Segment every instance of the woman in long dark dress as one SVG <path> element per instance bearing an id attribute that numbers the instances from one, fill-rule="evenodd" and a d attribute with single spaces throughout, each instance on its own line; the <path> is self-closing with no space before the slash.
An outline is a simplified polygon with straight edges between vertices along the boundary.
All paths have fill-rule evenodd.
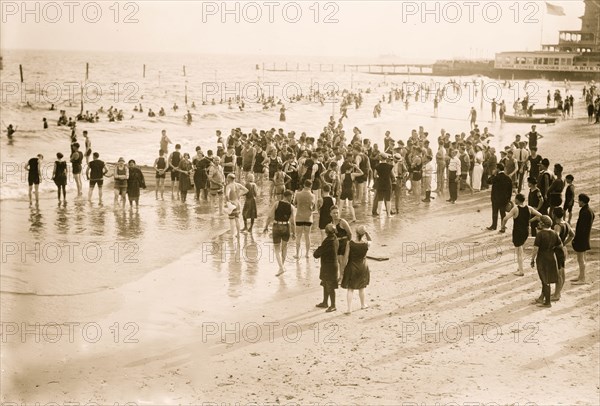
<path id="1" fill-rule="evenodd" d="M 364 291 L 370 281 L 370 274 L 368 265 L 366 259 L 367 252 L 370 246 L 371 238 L 363 225 L 356 228 L 356 241 L 349 241 L 346 245 L 345 249 L 343 274 L 342 278 L 341 287 L 347 290 L 347 310 L 344 314 L 349 315 L 352 311 L 352 302 L 354 290 L 358 290 L 361 304 L 361 309 L 365 309 L 368 307 L 365 302 L 365 295 Z"/>
<path id="2" fill-rule="evenodd" d="M 313 256 L 320 259 L 320 274 L 321 286 L 323 286 L 323 301 L 315 306 L 319 308 L 327 308 L 326 312 L 331 312 L 336 311 L 336 298 L 335 291 L 338 287 L 339 269 L 337 258 L 337 252 L 339 247 L 339 243 L 335 231 L 333 224 L 328 224 L 325 228 L 326 237 L 318 248 L 314 251 Z M 328 305 L 329 298 L 331 304 Z"/>
<path id="3" fill-rule="evenodd" d="M 175 170 L 179 173 L 179 186 L 181 195 L 181 199 L 182 203 L 186 203 L 186 199 L 188 191 L 192 188 L 192 185 L 190 175 L 192 171 L 192 165 L 190 161 L 190 156 L 188 153 L 184 153 L 182 158 L 178 166 Z"/>
<path id="4" fill-rule="evenodd" d="M 524 276 L 523 263 L 523 247 L 528 238 L 530 223 L 539 219 L 541 215 L 537 210 L 525 204 L 525 196 L 519 193 L 515 197 L 515 205 L 502 220 L 501 225 L 500 233 L 504 233 L 506 222 L 513 217 L 514 221 L 512 235 L 512 242 L 515 247 L 518 265 L 518 270 L 513 274 L 516 276 Z"/>
<path id="5" fill-rule="evenodd" d="M 542 292 L 540 297 L 534 300 L 538 307 L 551 307 L 551 289 L 550 284 L 558 282 L 558 267 L 555 255 L 555 249 L 562 248 L 562 243 L 558 235 L 555 231 L 550 229 L 552 225 L 552 219 L 545 215 L 541 217 L 539 228 L 534 244 L 534 248 L 532 253 L 531 266 L 534 267 L 537 260 L 537 269 L 542 285 Z"/>
<path id="6" fill-rule="evenodd" d="M 61 160 L 65 156 L 60 152 L 56 154 L 57 158 L 53 170 L 52 179 L 58 188 L 57 195 L 58 193 L 58 199 L 59 205 L 61 202 L 61 192 L 62 190 L 64 204 L 66 205 L 66 195 L 67 173 L 67 165 L 66 161 Z"/>
<path id="7" fill-rule="evenodd" d="M 127 193 L 131 208 L 134 201 L 136 205 L 136 210 L 139 206 L 140 189 L 144 189 L 146 188 L 144 176 L 142 172 L 136 165 L 135 160 L 131 160 L 128 162 L 129 168 L 129 177 L 127 180 Z"/>
<path id="8" fill-rule="evenodd" d="M 246 178 L 247 182 L 245 186 L 248 192 L 245 196 L 245 200 L 242 212 L 244 227 L 241 231 L 245 231 L 252 232 L 254 222 L 257 217 L 257 209 L 256 198 L 258 194 L 258 188 L 254 181 L 254 174 L 248 174 Z M 250 228 L 247 227 L 247 220 L 250 219 Z"/>

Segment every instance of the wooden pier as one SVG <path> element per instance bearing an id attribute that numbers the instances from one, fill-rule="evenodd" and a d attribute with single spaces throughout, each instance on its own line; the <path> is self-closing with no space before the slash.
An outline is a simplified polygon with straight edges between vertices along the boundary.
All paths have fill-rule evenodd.
<path id="1" fill-rule="evenodd" d="M 374 74 L 383 75 L 432 75 L 432 71 L 433 65 L 429 64 L 342 64 L 311 64 L 289 63 L 272 63 L 270 64 L 262 63 L 262 65 L 256 64 L 256 70 L 261 70 L 269 72 L 353 72 Z"/>

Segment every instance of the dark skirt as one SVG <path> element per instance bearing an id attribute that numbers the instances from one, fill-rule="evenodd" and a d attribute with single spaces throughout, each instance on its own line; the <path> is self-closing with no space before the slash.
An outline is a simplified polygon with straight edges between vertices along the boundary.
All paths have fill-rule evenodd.
<path id="1" fill-rule="evenodd" d="M 524 245 L 528 238 L 529 233 L 529 229 L 527 228 L 523 229 L 519 228 L 514 228 L 513 230 L 512 237 L 512 241 L 515 247 L 519 247 Z"/>
<path id="2" fill-rule="evenodd" d="M 537 268 L 539 277 L 542 282 L 548 284 L 553 283 L 557 283 L 558 279 L 558 266 L 555 255 L 554 250 L 549 251 L 538 251 L 537 260 Z"/>
<path id="3" fill-rule="evenodd" d="M 246 199 L 244 203 L 243 209 L 242 212 L 243 218 L 248 219 L 256 219 L 257 217 L 257 209 L 256 200 L 254 199 Z"/>
<path id="4" fill-rule="evenodd" d="M 181 172 L 179 172 L 179 187 L 180 191 L 185 192 L 189 191 L 192 187 L 191 181 L 190 180 L 190 176 Z"/>
<path id="5" fill-rule="evenodd" d="M 349 261 L 344 271 L 341 287 L 345 289 L 361 289 L 365 288 L 369 285 L 370 279 L 370 274 L 369 269 L 366 263 L 366 258 L 361 261 Z"/>

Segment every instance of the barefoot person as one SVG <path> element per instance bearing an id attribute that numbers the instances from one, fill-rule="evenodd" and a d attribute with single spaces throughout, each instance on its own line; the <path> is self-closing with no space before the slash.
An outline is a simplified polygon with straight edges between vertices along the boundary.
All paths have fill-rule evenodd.
<path id="1" fill-rule="evenodd" d="M 153 166 L 156 172 L 156 182 L 155 197 L 158 201 L 159 191 L 162 200 L 164 200 L 164 185 L 166 176 L 167 166 L 167 162 L 164 156 L 165 155 L 165 151 L 161 149 L 159 152 L 159 157 L 155 161 Z"/>
<path id="2" fill-rule="evenodd" d="M 146 188 L 144 176 L 142 172 L 136 164 L 135 160 L 129 160 L 128 164 L 129 168 L 129 176 L 127 180 L 127 193 L 131 209 L 133 206 L 133 202 L 135 202 L 136 210 L 139 208 L 139 203 L 140 189 L 144 189 Z"/>
<path id="3" fill-rule="evenodd" d="M 564 219 L 564 210 L 558 207 L 553 210 L 554 231 L 559 235 L 563 245 L 561 249 L 554 250 L 557 261 L 558 271 L 558 280 L 556 284 L 555 292 L 551 297 L 551 301 L 558 301 L 561 297 L 561 293 L 565 280 L 565 263 L 567 255 L 568 255 L 567 246 L 573 239 L 575 234 L 571 227 Z"/>
<path id="4" fill-rule="evenodd" d="M 35 198 L 36 206 L 40 205 L 39 204 L 39 185 L 42 177 L 41 168 L 43 158 L 43 154 L 39 154 L 35 157 L 30 159 L 24 169 L 28 171 L 28 184 L 29 186 L 28 191 L 29 201 L 29 205 L 32 206 L 32 191 L 35 190 Z"/>
<path id="5" fill-rule="evenodd" d="M 291 203 L 293 194 L 290 190 L 284 191 L 283 199 L 274 203 L 270 210 L 266 223 L 264 233 L 268 232 L 268 225 L 271 220 L 273 221 L 272 230 L 272 238 L 274 246 L 275 255 L 279 268 L 279 270 L 276 276 L 281 276 L 285 271 L 284 265 L 287 253 L 287 247 L 290 237 L 295 238 L 295 209 Z"/>
<path id="6" fill-rule="evenodd" d="M 338 259 L 340 270 L 344 270 L 344 257 L 347 243 L 352 237 L 352 232 L 349 225 L 347 221 L 341 218 L 338 206 L 332 206 L 330 212 L 332 220 L 332 223 L 335 227 L 336 231 L 336 235 L 339 241 Z"/>
<path id="7" fill-rule="evenodd" d="M 562 243 L 555 231 L 550 229 L 552 225 L 552 221 L 550 217 L 543 215 L 540 220 L 540 229 L 537 233 L 532 254 L 531 263 L 532 268 L 537 265 L 538 274 L 542 284 L 542 293 L 535 301 L 538 307 L 551 307 L 551 289 L 550 284 L 558 282 L 558 268 L 555 253 L 555 248 L 562 248 Z"/>
<path id="8" fill-rule="evenodd" d="M 57 158 L 54 164 L 52 179 L 58 188 L 57 194 L 59 206 L 61 202 L 61 192 L 62 190 L 63 200 L 66 206 L 66 192 L 67 176 L 68 172 L 67 163 L 61 159 L 65 156 L 60 152 L 56 154 Z"/>
<path id="9" fill-rule="evenodd" d="M 303 190 L 297 193 L 295 197 L 297 213 L 296 214 L 296 221 L 297 239 L 295 259 L 299 259 L 301 246 L 302 236 L 304 236 L 305 248 L 305 255 L 308 259 L 311 244 L 310 235 L 311 229 L 313 222 L 313 211 L 315 208 L 315 197 L 311 191 L 312 186 L 312 182 L 308 179 L 304 181 L 304 186 Z"/>
<path id="10" fill-rule="evenodd" d="M 88 202 L 92 200 L 93 191 L 96 185 L 98 186 L 99 203 L 102 203 L 102 197 L 103 177 L 107 174 L 108 170 L 104 162 L 99 159 L 99 152 L 95 152 L 93 155 L 93 159 L 88 165 L 86 172 L 86 177 L 89 181 Z"/>
<path id="11" fill-rule="evenodd" d="M 114 169 L 113 175 L 114 179 L 114 203 L 115 209 L 119 202 L 119 198 L 121 198 L 121 203 L 123 208 L 125 207 L 127 187 L 127 180 L 129 176 L 129 170 L 125 163 L 124 158 L 120 157 L 117 164 Z"/>
<path id="12" fill-rule="evenodd" d="M 180 173 L 177 169 L 179 166 L 182 159 L 182 155 L 180 151 L 181 147 L 181 144 L 176 144 L 174 152 L 169 155 L 168 162 L 168 166 L 171 173 L 171 185 L 172 199 L 175 199 L 175 191 L 177 191 L 177 200 L 181 199 L 180 198 L 179 177 Z"/>
<path id="13" fill-rule="evenodd" d="M 73 151 L 71 155 L 70 159 L 72 166 L 72 172 L 77 188 L 77 195 L 78 197 L 82 195 L 82 182 L 81 177 L 83 157 L 83 152 L 79 151 L 80 145 L 79 143 L 75 143 L 71 146 L 73 147 Z"/>
<path id="14" fill-rule="evenodd" d="M 338 288 L 339 270 L 337 258 L 337 253 L 339 248 L 339 244 L 333 224 L 328 224 L 325 228 L 325 232 L 326 236 L 319 247 L 314 251 L 313 256 L 320 259 L 320 274 L 321 286 L 323 286 L 323 301 L 315 306 L 318 308 L 327 308 L 326 312 L 331 312 L 336 311 L 336 295 L 334 290 Z M 327 303 L 330 299 L 330 304 Z"/>
<path id="15" fill-rule="evenodd" d="M 515 205 L 506 216 L 502 219 L 500 232 L 504 234 L 506 222 L 510 219 L 514 219 L 512 235 L 512 242 L 515 247 L 518 265 L 518 270 L 513 274 L 516 276 L 524 276 L 523 263 L 523 247 L 528 238 L 530 223 L 540 218 L 541 214 L 536 210 L 530 207 L 525 204 L 525 197 L 522 193 L 515 196 Z"/>
<path id="16" fill-rule="evenodd" d="M 347 310 L 344 314 L 349 315 L 352 311 L 352 302 L 354 290 L 358 290 L 361 304 L 361 309 L 365 309 L 368 307 L 365 302 L 365 289 L 368 285 L 370 281 L 370 274 L 368 265 L 366 259 L 367 252 L 371 242 L 371 238 L 364 226 L 358 226 L 356 230 L 356 241 L 350 241 L 346 244 L 344 258 L 344 266 L 341 279 L 341 287 L 347 290 Z"/>
<path id="17" fill-rule="evenodd" d="M 578 202 L 580 209 L 575 231 L 575 237 L 573 238 L 572 245 L 574 250 L 577 254 L 577 259 L 579 267 L 579 276 L 571 280 L 572 284 L 579 285 L 587 283 L 585 271 L 586 271 L 586 251 L 591 250 L 590 241 L 590 237 L 592 225 L 595 218 L 595 214 L 589 206 L 590 197 L 584 193 L 578 195 Z"/>
<path id="18" fill-rule="evenodd" d="M 232 205 L 233 209 L 228 214 L 230 225 L 231 235 L 239 238 L 240 230 L 240 221 L 239 217 L 241 212 L 241 208 L 240 197 L 248 193 L 248 189 L 242 185 L 236 182 L 236 175 L 232 173 L 227 175 L 225 190 L 225 197 L 228 204 Z"/>
<path id="19" fill-rule="evenodd" d="M 241 232 L 247 231 L 251 234 L 254 224 L 255 220 L 257 217 L 257 209 L 256 198 L 258 195 L 258 188 L 254 180 L 254 174 L 248 173 L 246 176 L 246 180 L 247 182 L 245 186 L 248 191 L 245 196 L 245 200 L 242 212 L 244 227 Z M 247 227 L 247 222 L 248 218 L 250 221 L 250 227 Z"/>

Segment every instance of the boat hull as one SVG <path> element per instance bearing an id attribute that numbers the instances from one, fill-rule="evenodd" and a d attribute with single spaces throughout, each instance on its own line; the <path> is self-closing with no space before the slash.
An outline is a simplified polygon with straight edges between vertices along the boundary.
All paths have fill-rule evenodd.
<path id="1" fill-rule="evenodd" d="M 548 117 L 550 116 L 539 117 L 517 116 L 505 115 L 504 118 L 505 122 L 510 123 L 521 123 L 544 124 L 553 124 L 557 121 L 557 117 Z"/>

